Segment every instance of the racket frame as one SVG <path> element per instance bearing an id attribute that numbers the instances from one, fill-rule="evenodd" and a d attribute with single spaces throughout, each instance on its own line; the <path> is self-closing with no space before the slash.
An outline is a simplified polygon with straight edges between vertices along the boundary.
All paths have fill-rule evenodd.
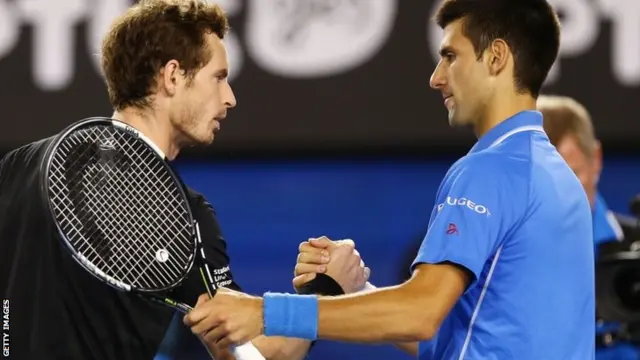
<path id="1" fill-rule="evenodd" d="M 136 129 L 121 121 L 114 119 L 102 117 L 93 117 L 84 119 L 70 125 L 57 135 L 49 145 L 41 162 L 40 191 L 45 210 L 54 224 L 62 242 L 71 255 L 83 268 L 100 281 L 122 291 L 140 294 L 157 301 L 163 298 L 161 302 L 183 312 L 192 309 L 189 305 L 158 295 L 180 285 L 189 274 L 196 260 L 198 251 L 204 254 L 199 237 L 198 225 L 193 216 L 184 184 L 172 169 L 164 154 L 151 140 Z M 181 278 L 162 288 L 150 290 L 140 289 L 125 283 L 106 274 L 85 257 L 76 252 L 55 218 L 55 213 L 50 201 L 49 182 L 49 172 L 55 152 L 68 135 L 83 128 L 100 125 L 107 126 L 113 126 L 122 130 L 139 139 L 153 150 L 156 155 L 162 160 L 163 165 L 178 187 L 178 191 L 187 204 L 186 208 L 188 219 L 191 224 L 191 237 L 194 244 L 194 250 L 191 256 L 188 267 Z M 208 291 L 215 285 L 205 283 Z"/>

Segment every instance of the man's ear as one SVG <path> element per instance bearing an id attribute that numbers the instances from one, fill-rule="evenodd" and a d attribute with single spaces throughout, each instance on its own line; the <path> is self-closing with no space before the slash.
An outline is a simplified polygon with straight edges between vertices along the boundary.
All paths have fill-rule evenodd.
<path id="1" fill-rule="evenodd" d="M 508 45 L 504 40 L 500 39 L 496 39 L 490 44 L 485 52 L 485 56 L 487 56 L 487 63 L 489 67 L 489 73 L 494 76 L 500 74 L 506 67 L 508 63 L 509 58 L 511 55 L 510 49 Z"/>
<path id="2" fill-rule="evenodd" d="M 160 73 L 159 85 L 161 89 L 157 90 L 163 90 L 167 95 L 172 96 L 176 94 L 177 88 L 179 84 L 182 79 L 183 73 L 177 60 L 171 60 L 165 64 Z"/>

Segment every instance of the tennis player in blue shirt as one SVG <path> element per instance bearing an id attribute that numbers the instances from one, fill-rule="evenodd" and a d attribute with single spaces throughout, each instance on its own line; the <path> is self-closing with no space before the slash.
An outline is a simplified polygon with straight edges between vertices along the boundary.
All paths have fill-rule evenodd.
<path id="1" fill-rule="evenodd" d="M 557 359 L 594 359 L 594 263 L 591 214 L 587 197 L 578 179 L 558 153 L 544 132 L 541 114 L 536 111 L 536 100 L 543 82 L 558 53 L 560 31 L 557 17 L 549 4 L 542 0 L 450 0 L 442 3 L 435 20 L 444 30 L 440 51 L 441 58 L 431 78 L 431 86 L 441 92 L 452 126 L 473 126 L 479 140 L 468 154 L 452 166 L 441 183 L 427 233 L 413 265 L 413 276 L 404 284 L 346 296 L 328 297 L 268 293 L 261 298 L 222 289 L 211 301 L 203 301 L 183 319 L 194 333 L 221 346 L 243 343 L 259 335 L 296 337 L 314 340 L 319 338 L 360 343 L 394 343 L 423 359 L 509 359 L 528 360 Z"/>

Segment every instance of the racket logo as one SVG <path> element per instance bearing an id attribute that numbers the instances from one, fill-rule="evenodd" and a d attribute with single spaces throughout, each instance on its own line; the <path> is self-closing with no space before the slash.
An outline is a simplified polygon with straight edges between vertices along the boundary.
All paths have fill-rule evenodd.
<path id="1" fill-rule="evenodd" d="M 115 143 L 115 139 L 111 138 L 107 138 L 99 143 L 99 148 L 102 150 L 115 150 L 116 148 Z"/>
<path id="2" fill-rule="evenodd" d="M 166 262 L 168 260 L 169 256 L 169 252 L 165 249 L 158 249 L 156 253 L 156 260 L 162 263 Z"/>
<path id="3" fill-rule="evenodd" d="M 139 132 L 135 129 L 129 126 L 126 125 L 122 127 L 123 130 L 129 134 L 136 137 L 139 137 Z"/>

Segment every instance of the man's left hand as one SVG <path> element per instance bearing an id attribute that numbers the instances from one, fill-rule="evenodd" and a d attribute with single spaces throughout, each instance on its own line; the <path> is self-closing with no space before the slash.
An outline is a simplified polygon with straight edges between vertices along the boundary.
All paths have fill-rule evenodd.
<path id="1" fill-rule="evenodd" d="M 246 343 L 263 333 L 263 303 L 262 298 L 250 296 L 246 294 L 220 287 L 212 299 L 207 294 L 201 295 L 195 308 L 184 317 L 183 321 L 186 326 L 190 327 L 192 332 L 208 343 L 224 348 Z"/>

